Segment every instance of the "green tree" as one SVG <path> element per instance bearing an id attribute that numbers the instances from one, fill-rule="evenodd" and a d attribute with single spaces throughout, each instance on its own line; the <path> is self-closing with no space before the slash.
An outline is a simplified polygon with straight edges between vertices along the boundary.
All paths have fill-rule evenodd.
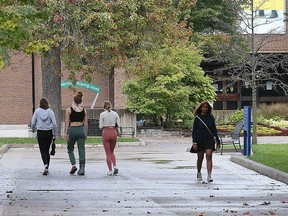
<path id="1" fill-rule="evenodd" d="M 30 43 L 33 39 L 30 29 L 36 26 L 38 22 L 44 15 L 38 12 L 33 5 L 37 2 L 34 0 L 22 0 L 16 1 L 2 0 L 0 10 L 0 69 L 5 67 L 9 62 L 10 57 L 9 53 L 13 50 L 14 51 L 22 51 L 30 55 L 33 50 L 31 48 Z"/>
<path id="2" fill-rule="evenodd" d="M 52 38 L 54 40 L 49 51 L 42 60 L 42 73 L 51 79 L 43 79 L 42 85 L 49 99 L 55 103 L 61 104 L 57 91 L 49 91 L 52 85 L 54 90 L 60 88 L 60 83 L 59 74 L 61 74 L 61 64 L 59 56 L 61 52 L 61 59 L 70 73 L 69 78 L 75 81 L 79 79 L 79 70 L 82 74 L 80 78 L 91 82 L 94 71 L 107 73 L 116 67 L 125 67 L 128 61 L 150 50 L 155 50 L 166 44 L 172 44 L 180 40 L 187 39 L 190 33 L 189 30 L 185 29 L 182 23 L 178 23 L 177 14 L 181 11 L 185 13 L 185 9 L 192 4 L 190 1 L 177 1 L 177 5 L 174 1 L 160 1 L 153 0 L 147 1 L 129 0 L 107 1 L 95 1 L 91 0 L 83 1 L 74 1 L 76 0 L 62 1 L 46 0 L 41 5 L 42 9 L 50 16 L 38 31 L 38 37 L 42 40 L 46 41 Z M 55 52 L 52 49 L 61 49 L 61 51 Z M 45 66 L 53 64 L 53 68 Z M 45 69 L 51 71 L 45 74 Z"/>
<path id="3" fill-rule="evenodd" d="M 226 0 L 198 0 L 195 5 L 191 9 L 191 11 L 187 20 L 189 26 L 192 27 L 194 32 L 199 33 L 205 33 L 226 32 L 231 32 L 231 25 L 234 25 L 238 20 L 238 16 L 237 11 L 241 7 L 236 8 L 234 4 Z"/>
<path id="4" fill-rule="evenodd" d="M 91 82 L 93 72 L 101 72 L 108 73 L 111 68 L 122 67 L 131 59 L 142 55 L 143 52 L 152 51 L 160 48 L 166 44 L 171 44 L 189 37 L 190 31 L 185 29 L 183 24 L 178 22 L 178 15 L 181 10 L 185 14 L 186 9 L 191 7 L 194 1 L 183 0 L 157 1 L 159 0 L 140 1 L 136 0 L 100 1 L 88 0 L 84 1 L 72 0 L 46 0 L 32 1 L 25 0 L 17 2 L 5 1 L 3 8 L 3 12 L 8 6 L 14 10 L 18 5 L 19 2 L 30 6 L 44 16 L 38 20 L 38 25 L 28 25 L 26 31 L 33 36 L 33 40 L 28 44 L 31 51 L 39 50 L 42 56 L 41 65 L 43 76 L 42 84 L 43 90 L 43 95 L 46 96 L 51 103 L 51 107 L 55 110 L 56 117 L 59 124 L 61 119 L 61 92 L 60 90 L 61 66 L 62 61 L 69 71 L 71 80 L 84 79 Z"/>
<path id="5" fill-rule="evenodd" d="M 238 0 L 233 2 L 225 0 L 201 0 L 196 3 L 191 9 L 191 11 L 187 19 L 188 26 L 193 29 L 193 33 L 190 40 L 196 44 L 198 48 L 202 50 L 205 55 L 203 62 L 213 62 L 218 61 L 221 55 L 233 56 L 233 49 L 231 49 L 231 46 L 245 46 L 246 37 L 240 37 L 243 35 L 239 34 L 238 22 L 239 24 L 240 13 L 243 4 L 249 0 Z M 225 58 L 221 58 L 222 60 Z"/>
<path id="6" fill-rule="evenodd" d="M 172 120 L 182 119 L 184 122 L 193 119 L 193 108 L 194 104 L 203 100 L 213 101 L 216 96 L 209 77 L 205 77 L 203 71 L 199 66 L 202 59 L 201 55 L 191 47 L 178 45 L 176 46 L 164 47 L 161 49 L 148 53 L 135 61 L 137 61 L 137 75 L 134 80 L 127 81 L 123 88 L 123 92 L 128 95 L 127 108 L 133 112 L 140 114 L 146 119 L 161 120 L 163 127 L 169 127 Z"/>

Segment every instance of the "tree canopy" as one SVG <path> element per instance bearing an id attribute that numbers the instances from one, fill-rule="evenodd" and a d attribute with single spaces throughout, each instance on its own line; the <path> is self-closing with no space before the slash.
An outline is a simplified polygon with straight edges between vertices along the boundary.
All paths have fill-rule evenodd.
<path id="1" fill-rule="evenodd" d="M 197 51 L 191 47 L 186 47 L 178 45 L 180 46 L 166 47 L 152 52 L 141 57 L 141 59 L 137 59 L 137 64 L 140 65 L 137 69 L 138 73 L 134 80 L 127 81 L 122 90 L 128 95 L 127 108 L 136 113 L 141 114 L 143 118 L 149 119 L 156 119 L 162 121 L 163 126 L 168 127 L 171 120 L 177 120 L 179 119 L 190 122 L 193 117 L 193 107 L 197 102 L 201 102 L 203 100 L 213 101 L 216 96 L 209 77 L 205 77 L 203 71 L 199 66 L 202 58 Z M 149 64 L 149 67 L 144 66 Z"/>
<path id="2" fill-rule="evenodd" d="M 94 73 L 109 73 L 110 69 L 116 67 L 122 67 L 136 79 L 124 88 L 129 100 L 135 97 L 130 88 L 135 88 L 131 84 L 143 79 L 142 89 L 146 89 L 147 97 L 151 102 L 142 97 L 148 105 L 140 110 L 144 114 L 154 114 L 159 112 L 158 116 L 165 115 L 170 118 L 184 118 L 184 109 L 189 110 L 194 103 L 204 99 L 214 100 L 214 94 L 209 78 L 204 76 L 203 72 L 199 67 L 200 57 L 193 45 L 188 43 L 192 33 L 191 28 L 187 28 L 186 17 L 196 1 L 186 0 L 167 0 L 163 1 L 155 0 L 107 0 L 103 1 L 87 0 L 26 0 L 12 1 L 6 0 L 1 7 L 1 14 L 0 18 L 5 24 L 0 33 L 1 39 L 1 47 L 10 49 L 23 50 L 28 53 L 39 52 L 42 56 L 42 69 L 43 77 L 50 77 L 42 81 L 43 92 L 50 88 L 60 88 L 61 61 L 69 71 L 69 79 L 76 81 L 79 78 L 91 82 Z M 11 16 L 17 16 L 13 22 L 9 24 L 8 12 L 11 7 Z M 169 104 L 179 100 L 179 106 L 175 106 L 174 111 Z M 136 111 L 131 100 L 127 103 L 129 109 Z M 149 111 L 149 103 L 156 105 L 158 99 L 159 105 Z M 50 101 L 57 104 L 55 94 Z M 21 13 L 17 14 L 17 8 L 21 8 Z M 52 91 L 47 95 L 53 95 Z M 156 101 L 154 96 L 159 97 Z"/>
<path id="3" fill-rule="evenodd" d="M 32 0 L 20 0 L 16 1 L 6 0 L 2 0 L 0 10 L 0 68 L 5 67 L 9 61 L 9 52 L 13 50 L 14 51 L 23 51 L 27 53 L 31 53 L 30 41 L 33 41 L 32 29 L 38 24 L 38 21 L 44 16 L 35 8 L 34 4 L 38 1 Z"/>

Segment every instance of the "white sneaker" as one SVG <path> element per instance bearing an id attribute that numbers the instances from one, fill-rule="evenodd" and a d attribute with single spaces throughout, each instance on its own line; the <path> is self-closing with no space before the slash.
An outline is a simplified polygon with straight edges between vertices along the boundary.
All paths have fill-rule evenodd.
<path id="1" fill-rule="evenodd" d="M 107 176 L 112 176 L 112 174 L 113 176 L 112 171 L 109 171 L 107 174 Z"/>
<path id="2" fill-rule="evenodd" d="M 213 182 L 213 178 L 212 180 L 211 175 L 208 175 L 207 180 L 207 182 Z"/>
<path id="3" fill-rule="evenodd" d="M 202 181 L 202 175 L 199 171 L 197 174 L 197 181 Z"/>

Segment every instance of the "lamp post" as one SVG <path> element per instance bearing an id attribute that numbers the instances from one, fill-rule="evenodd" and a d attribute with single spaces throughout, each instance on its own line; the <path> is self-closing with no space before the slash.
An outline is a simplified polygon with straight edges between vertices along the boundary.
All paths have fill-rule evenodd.
<path id="1" fill-rule="evenodd" d="M 34 113 L 35 109 L 35 61 L 34 54 L 33 52 L 31 56 L 32 70 L 32 114 Z"/>

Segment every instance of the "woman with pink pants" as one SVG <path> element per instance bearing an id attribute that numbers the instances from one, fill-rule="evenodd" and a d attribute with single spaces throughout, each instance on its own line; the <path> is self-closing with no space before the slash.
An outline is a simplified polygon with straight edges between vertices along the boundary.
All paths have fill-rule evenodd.
<path id="1" fill-rule="evenodd" d="M 104 105 L 104 111 L 100 114 L 99 127 L 102 131 L 102 140 L 106 155 L 106 161 L 109 171 L 107 175 L 110 176 L 118 174 L 118 170 L 116 166 L 116 158 L 114 152 L 117 140 L 117 129 L 120 125 L 120 120 L 118 114 L 114 111 L 112 110 L 112 106 L 110 102 L 105 100 Z"/>

